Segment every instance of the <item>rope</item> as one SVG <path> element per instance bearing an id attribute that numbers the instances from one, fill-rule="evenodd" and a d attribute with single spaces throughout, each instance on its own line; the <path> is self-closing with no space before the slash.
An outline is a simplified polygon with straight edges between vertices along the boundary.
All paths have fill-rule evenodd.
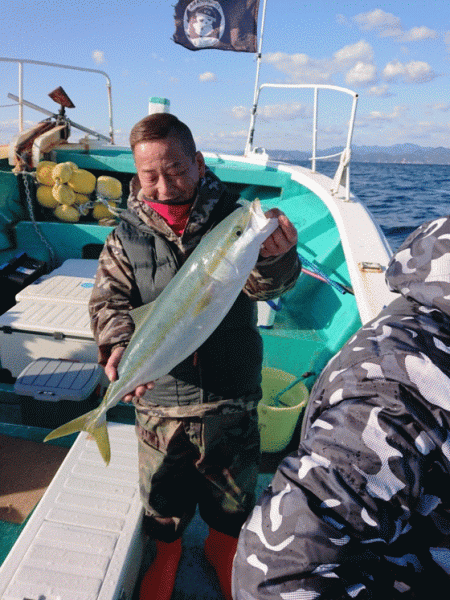
<path id="1" fill-rule="evenodd" d="M 332 189 L 331 190 L 333 195 L 337 193 L 343 177 L 344 169 L 348 167 L 351 157 L 351 153 L 350 149 L 345 148 L 342 153 L 339 165 L 334 177 Z"/>
<path id="2" fill-rule="evenodd" d="M 114 207 L 109 203 L 114 201 L 107 197 L 102 195 L 97 192 L 96 195 L 96 199 L 92 204 L 93 207 L 96 203 L 105 205 L 112 214 L 117 217 L 120 217 L 121 213 L 126 209 L 123 209 L 118 207 Z M 117 201 L 121 200 L 119 198 Z"/>

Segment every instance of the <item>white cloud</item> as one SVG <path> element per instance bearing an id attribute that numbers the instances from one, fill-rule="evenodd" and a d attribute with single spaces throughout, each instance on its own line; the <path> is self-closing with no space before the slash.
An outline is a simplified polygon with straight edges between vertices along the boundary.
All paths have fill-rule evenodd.
<path id="1" fill-rule="evenodd" d="M 438 77 L 429 64 L 423 61 L 411 61 L 407 63 L 402 63 L 398 60 L 394 60 L 387 64 L 383 71 L 383 76 L 387 81 L 406 83 L 426 83 Z"/>
<path id="2" fill-rule="evenodd" d="M 394 80 L 402 76 L 405 72 L 405 65 L 399 61 L 395 60 L 387 64 L 383 71 L 383 76 L 387 79 Z"/>
<path id="3" fill-rule="evenodd" d="M 379 86 L 374 86 L 368 89 L 366 93 L 371 96 L 379 97 L 383 97 L 385 98 L 393 96 L 394 95 L 390 92 L 387 84 L 383 84 Z"/>
<path id="4" fill-rule="evenodd" d="M 238 131 L 224 132 L 220 132 L 217 134 L 220 139 L 230 138 L 233 139 L 240 139 L 244 138 L 244 140 L 247 136 L 248 132 L 247 130 L 240 130 Z"/>
<path id="5" fill-rule="evenodd" d="M 444 35 L 444 43 L 445 43 L 447 47 L 447 51 L 449 51 L 450 53 L 450 31 L 447 31 Z"/>
<path id="6" fill-rule="evenodd" d="M 406 134 L 408 141 L 414 140 L 412 141 L 424 142 L 428 145 L 436 147 L 437 146 L 443 146 L 448 147 L 448 141 L 450 133 L 450 124 L 447 123 L 443 124 L 426 121 L 415 121 L 409 123 L 406 129 L 401 134 Z"/>
<path id="7" fill-rule="evenodd" d="M 421 41 L 427 39 L 433 39 L 438 36 L 437 32 L 425 26 L 417 26 L 412 28 L 406 32 L 402 27 L 400 18 L 391 13 L 387 13 L 380 9 L 376 9 L 366 13 L 361 13 L 353 17 L 353 21 L 363 30 L 368 31 L 375 31 L 381 37 L 388 37 L 397 38 L 398 41 L 403 43 Z"/>
<path id="8" fill-rule="evenodd" d="M 286 74 L 291 82 L 313 83 L 327 83 L 330 79 L 331 75 L 329 61 L 325 59 L 312 59 L 305 54 L 295 54 L 291 55 L 286 53 L 278 52 L 276 53 L 268 53 L 263 58 L 264 62 L 269 63 L 278 70 Z"/>
<path id="9" fill-rule="evenodd" d="M 303 104 L 294 102 L 294 103 L 267 105 L 258 109 L 258 118 L 264 121 L 289 121 L 298 118 L 306 118 L 311 116 L 312 112 L 310 108 Z"/>
<path id="10" fill-rule="evenodd" d="M 199 81 L 204 82 L 213 82 L 217 81 L 217 78 L 215 74 L 211 72 L 205 72 L 199 75 Z"/>
<path id="11" fill-rule="evenodd" d="M 234 118 L 238 120 L 246 120 L 248 119 L 250 114 L 250 110 L 248 107 L 242 106 L 236 106 L 232 108 L 231 112 Z"/>
<path id="12" fill-rule="evenodd" d="M 348 72 L 345 79 L 348 85 L 360 85 L 364 86 L 369 85 L 373 83 L 377 80 L 377 73 L 375 65 L 358 61 Z"/>
<path id="13" fill-rule="evenodd" d="M 376 9 L 369 12 L 357 14 L 352 20 L 362 29 L 366 31 L 375 30 L 382 37 L 391 37 L 399 35 L 402 31 L 401 26 L 401 20 L 391 13 L 387 13 L 380 9 Z"/>
<path id="14" fill-rule="evenodd" d="M 398 122 L 399 120 L 409 109 L 408 107 L 403 105 L 401 106 L 395 106 L 392 112 L 371 111 L 370 113 L 360 116 L 357 120 L 357 128 L 366 127 L 375 125 L 379 127 L 387 125 Z"/>
<path id="15" fill-rule="evenodd" d="M 247 130 L 242 129 L 237 131 L 222 131 L 206 133 L 200 136 L 195 136 L 196 145 L 203 148 L 207 151 L 209 149 L 215 151 L 223 151 L 230 150 L 235 151 L 242 150 L 248 134 Z"/>
<path id="16" fill-rule="evenodd" d="M 299 118 L 310 118 L 312 115 L 312 108 L 304 104 L 296 102 L 291 103 L 287 103 L 268 105 L 258 107 L 257 116 L 258 119 L 265 122 L 276 121 L 290 121 Z M 234 118 L 241 121 L 250 119 L 250 109 L 243 106 L 236 106 L 232 108 L 231 112 Z"/>
<path id="17" fill-rule="evenodd" d="M 344 68 L 353 63 L 361 61 L 368 62 L 373 60 L 374 54 L 372 46 L 362 39 L 358 42 L 344 47 L 333 54 L 333 64 L 338 69 Z"/>
<path id="18" fill-rule="evenodd" d="M 169 83 L 174 84 L 180 83 L 179 82 L 179 78 L 172 75 L 167 71 L 161 70 L 157 70 L 156 73 L 165 80 Z M 146 87 L 148 84 L 146 81 L 145 83 Z"/>
<path id="19" fill-rule="evenodd" d="M 336 22 L 341 25 L 347 26 L 351 26 L 351 24 L 346 16 L 342 14 L 337 14 L 336 17 Z"/>
<path id="20" fill-rule="evenodd" d="M 427 39 L 433 39 L 437 37 L 436 31 L 432 30 L 425 26 L 419 27 L 414 27 L 407 32 L 405 32 L 401 39 L 402 42 L 408 42 L 419 41 Z"/>
<path id="21" fill-rule="evenodd" d="M 307 83 L 315 83 L 320 84 L 329 83 L 334 75 L 338 73 L 343 73 L 353 68 L 360 62 L 368 65 L 372 63 L 374 55 L 372 46 L 363 40 L 354 44 L 348 45 L 335 52 L 330 58 L 314 59 L 305 54 L 288 54 L 280 52 L 266 54 L 263 60 L 288 76 L 288 81 L 292 82 Z"/>
<path id="22" fill-rule="evenodd" d="M 433 103 L 428 105 L 428 106 L 431 110 L 435 111 L 444 112 L 449 112 L 450 110 L 450 103 L 440 102 L 437 102 Z"/>
<path id="23" fill-rule="evenodd" d="M 96 50 L 92 52 L 92 57 L 95 63 L 97 64 L 101 64 L 105 62 L 104 52 L 100 50 Z"/>

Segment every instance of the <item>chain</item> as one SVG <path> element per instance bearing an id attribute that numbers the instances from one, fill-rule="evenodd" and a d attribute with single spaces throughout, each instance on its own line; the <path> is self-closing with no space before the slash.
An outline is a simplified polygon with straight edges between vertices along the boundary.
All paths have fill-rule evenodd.
<path id="1" fill-rule="evenodd" d="M 55 251 L 43 234 L 40 229 L 36 221 L 33 205 L 33 201 L 30 188 L 29 179 L 33 177 L 30 173 L 21 171 L 21 173 L 24 185 L 26 196 L 28 210 L 33 227 L 37 235 L 47 250 L 49 254 L 49 267 L 50 271 L 54 269 L 57 265 Z"/>

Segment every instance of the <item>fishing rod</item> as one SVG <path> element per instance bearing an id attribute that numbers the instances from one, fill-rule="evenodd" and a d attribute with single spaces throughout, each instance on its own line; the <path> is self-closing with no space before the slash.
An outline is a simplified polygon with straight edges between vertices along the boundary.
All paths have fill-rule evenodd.
<path id="1" fill-rule="evenodd" d="M 318 280 L 330 285 L 342 294 L 348 293 L 355 296 L 353 289 L 350 287 L 335 281 L 318 269 L 318 267 L 303 257 L 298 253 L 299 258 L 302 264 L 301 272 Z M 282 304 L 280 301 L 266 300 L 266 302 L 273 310 L 279 312 L 282 308 Z M 309 268 L 304 267 L 305 263 Z"/>
<path id="2" fill-rule="evenodd" d="M 298 253 L 299 258 L 302 264 L 302 272 L 306 274 L 330 285 L 342 294 L 350 293 L 350 294 L 354 295 L 354 290 L 350 287 L 340 283 L 333 280 L 319 269 L 316 265 L 312 263 Z M 306 265 L 306 269 L 304 265 Z"/>

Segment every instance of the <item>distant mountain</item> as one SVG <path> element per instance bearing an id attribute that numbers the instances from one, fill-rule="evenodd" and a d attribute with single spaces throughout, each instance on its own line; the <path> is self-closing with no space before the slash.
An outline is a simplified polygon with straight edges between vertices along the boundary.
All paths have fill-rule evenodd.
<path id="1" fill-rule="evenodd" d="M 352 148 L 352 162 L 385 163 L 437 164 L 450 164 L 450 148 L 439 147 L 435 148 L 431 147 L 423 147 L 413 144 L 408 143 L 406 144 L 397 144 L 389 147 L 373 146 L 356 146 Z M 301 162 L 308 160 L 311 156 L 311 152 L 278 150 L 268 151 L 269 156 L 276 160 Z M 325 156 L 335 154 L 341 151 L 343 148 L 329 148 L 329 149 L 317 151 L 317 156 Z M 338 161 L 334 158 L 329 160 Z"/>

